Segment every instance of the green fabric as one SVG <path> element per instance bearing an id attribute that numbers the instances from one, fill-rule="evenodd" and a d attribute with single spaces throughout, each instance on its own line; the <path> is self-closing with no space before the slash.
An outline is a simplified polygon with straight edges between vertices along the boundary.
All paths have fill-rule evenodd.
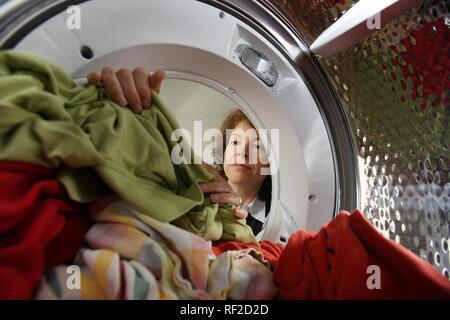
<path id="1" fill-rule="evenodd" d="M 200 165 L 173 165 L 169 152 L 177 142 L 171 140 L 171 134 L 179 125 L 156 93 L 152 93 L 153 106 L 137 115 L 127 108 L 123 108 L 110 101 L 104 89 L 99 86 L 77 86 L 61 68 L 34 54 L 11 50 L 0 52 L 0 160 L 20 161 L 50 167 L 58 167 L 58 177 L 66 188 L 71 198 L 84 203 L 93 201 L 112 191 L 141 212 L 163 222 L 170 222 L 197 234 L 208 240 L 222 239 L 256 243 L 256 239 L 244 220 L 233 219 L 231 206 L 221 206 L 205 201 L 197 182 L 211 180 L 213 176 Z"/>

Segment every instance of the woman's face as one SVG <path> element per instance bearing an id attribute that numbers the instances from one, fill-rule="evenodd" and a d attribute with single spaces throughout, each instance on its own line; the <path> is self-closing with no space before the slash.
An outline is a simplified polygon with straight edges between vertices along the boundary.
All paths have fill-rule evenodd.
<path id="1" fill-rule="evenodd" d="M 243 120 L 237 124 L 237 125 L 233 130 L 225 150 L 224 161 L 224 171 L 229 181 L 236 184 L 261 184 L 267 176 L 261 174 L 261 168 L 268 167 L 266 154 L 255 129 L 248 121 Z"/>

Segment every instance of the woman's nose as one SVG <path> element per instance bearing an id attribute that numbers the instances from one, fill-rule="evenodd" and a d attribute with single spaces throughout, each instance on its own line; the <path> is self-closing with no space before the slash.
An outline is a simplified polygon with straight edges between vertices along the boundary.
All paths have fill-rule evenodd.
<path id="1" fill-rule="evenodd" d="M 240 156 L 242 156 L 246 159 L 244 160 L 248 160 L 249 156 L 249 143 L 245 143 L 245 146 L 240 148 L 239 147 L 238 154 Z"/>

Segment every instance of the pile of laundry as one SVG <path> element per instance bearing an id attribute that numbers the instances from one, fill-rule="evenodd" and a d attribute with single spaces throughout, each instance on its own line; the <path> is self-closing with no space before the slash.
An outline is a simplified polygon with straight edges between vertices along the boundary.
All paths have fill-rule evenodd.
<path id="1" fill-rule="evenodd" d="M 214 204 L 205 198 L 198 183 L 214 179 L 202 166 L 193 164 L 173 165 L 169 152 L 177 142 L 171 140 L 172 133 L 179 126 L 159 97 L 152 92 L 153 106 L 138 115 L 111 102 L 102 86 L 77 86 L 63 70 L 37 55 L 16 51 L 2 51 L 0 55 L 0 299 L 383 299 L 450 298 L 450 283 L 433 267 L 404 248 L 379 234 L 360 212 L 341 213 L 318 232 L 300 231 L 292 235 L 286 247 L 269 241 L 258 242 L 244 220 L 236 220 L 232 214 L 233 207 Z M 378 267 L 379 277 L 367 273 L 374 266 Z"/>
<path id="2" fill-rule="evenodd" d="M 212 255 L 211 242 L 203 239 L 192 233 L 167 223 L 160 222 L 138 212 L 122 201 L 108 200 L 103 209 L 94 210 L 92 217 L 96 222 L 85 236 L 87 247 L 79 251 L 74 263 L 81 270 L 79 283 L 71 283 L 67 271 L 68 266 L 58 266 L 46 272 L 36 293 L 36 299 L 150 299 L 154 300 L 169 299 L 272 299 L 277 291 L 272 279 L 269 263 L 265 261 L 262 254 L 254 249 L 234 250 L 226 251 L 218 257 Z"/>

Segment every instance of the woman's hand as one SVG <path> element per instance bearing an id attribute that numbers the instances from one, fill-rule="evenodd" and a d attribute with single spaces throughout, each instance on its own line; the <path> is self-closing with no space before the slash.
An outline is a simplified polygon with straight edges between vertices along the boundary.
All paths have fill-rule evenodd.
<path id="1" fill-rule="evenodd" d="M 88 75 L 88 84 L 95 84 L 102 82 L 114 102 L 123 107 L 128 106 L 135 112 L 139 112 L 150 107 L 152 103 L 150 93 L 152 89 L 159 94 L 162 82 L 165 76 L 165 72 L 161 70 L 158 70 L 151 75 L 145 68 L 136 68 L 132 71 L 128 69 L 122 68 L 116 72 L 110 67 L 105 67 L 101 73 L 93 72 Z"/>
<path id="2" fill-rule="evenodd" d="M 200 183 L 200 187 L 203 192 L 211 194 L 210 198 L 212 202 L 222 204 L 233 204 L 237 206 L 233 211 L 233 214 L 236 219 L 245 219 L 249 213 L 243 208 L 238 207 L 242 204 L 242 199 L 237 195 L 233 191 L 225 178 L 213 168 L 205 163 L 204 167 L 214 175 L 215 179 L 211 182 Z"/>

